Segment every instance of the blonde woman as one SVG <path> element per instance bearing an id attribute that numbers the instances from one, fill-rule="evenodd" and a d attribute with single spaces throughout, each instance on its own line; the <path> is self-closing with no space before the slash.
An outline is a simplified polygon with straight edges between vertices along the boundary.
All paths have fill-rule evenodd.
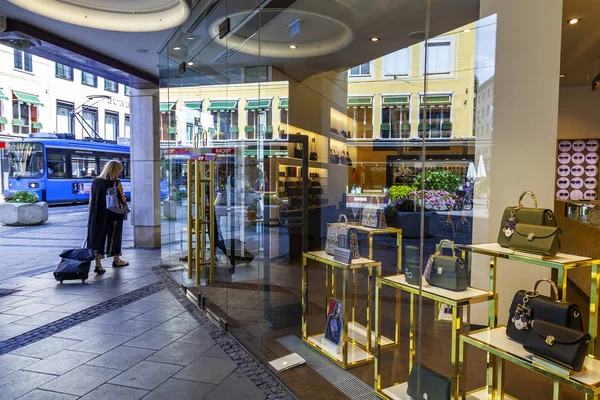
<path id="1" fill-rule="evenodd" d="M 130 264 L 120 259 L 121 254 L 123 223 L 124 216 L 108 210 L 106 204 L 106 198 L 107 190 L 116 185 L 117 189 L 122 201 L 126 203 L 126 198 L 124 194 L 122 186 L 118 178 L 123 170 L 123 166 L 118 161 L 112 160 L 106 164 L 98 177 L 93 181 L 90 194 L 88 226 L 87 247 L 97 251 L 96 264 L 94 272 L 100 274 L 106 272 L 103 268 L 101 262 L 102 258 L 107 257 L 113 257 L 112 267 L 122 267 Z"/>

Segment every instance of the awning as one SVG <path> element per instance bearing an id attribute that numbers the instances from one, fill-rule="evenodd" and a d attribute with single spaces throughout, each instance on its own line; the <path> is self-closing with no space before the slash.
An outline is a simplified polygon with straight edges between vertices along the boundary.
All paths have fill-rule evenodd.
<path id="1" fill-rule="evenodd" d="M 36 95 L 27 94 L 15 91 L 13 91 L 13 93 L 17 98 L 17 100 L 21 103 L 23 103 L 35 106 L 43 106 L 39 99 Z"/>
<path id="2" fill-rule="evenodd" d="M 279 103 L 279 108 L 282 109 L 288 109 L 289 107 L 289 99 L 287 98 L 280 98 Z"/>
<path id="3" fill-rule="evenodd" d="M 203 111 L 202 110 L 203 101 L 187 101 L 189 102 L 184 102 L 185 107 L 195 110 Z"/>
<path id="4" fill-rule="evenodd" d="M 169 112 L 173 110 L 177 103 L 178 102 L 173 102 L 165 103 L 161 102 L 160 105 L 160 111 L 161 113 L 165 113 Z"/>
<path id="5" fill-rule="evenodd" d="M 238 100 L 218 100 L 212 101 L 211 99 L 208 109 L 208 111 L 233 111 L 237 109 L 238 104 Z"/>
<path id="6" fill-rule="evenodd" d="M 410 97 L 408 96 L 383 96 L 383 106 L 394 106 L 409 105 L 410 101 Z"/>
<path id="7" fill-rule="evenodd" d="M 428 105 L 450 105 L 452 102 L 452 96 L 450 95 L 427 95 L 425 96 L 421 95 L 421 101 L 422 105 L 424 103 Z"/>
<path id="8" fill-rule="evenodd" d="M 32 126 L 33 129 L 42 129 L 43 127 L 42 123 L 38 122 L 33 122 L 31 126 Z"/>
<path id="9" fill-rule="evenodd" d="M 245 109 L 248 110 L 259 110 L 270 109 L 272 104 L 272 99 L 261 99 L 259 100 L 249 100 L 247 101 Z"/>
<path id="10" fill-rule="evenodd" d="M 0 115 L 0 124 L 7 124 L 8 122 L 6 118 L 5 117 L 1 117 Z"/>
<path id="11" fill-rule="evenodd" d="M 372 106 L 373 101 L 373 97 L 368 96 L 370 97 L 349 97 L 347 101 L 347 105 L 350 107 L 371 106 Z"/>
<path id="12" fill-rule="evenodd" d="M 3 100 L 8 100 L 10 99 L 6 96 L 4 94 L 1 88 L 0 90 L 0 100 L 5 99 Z"/>
<path id="13" fill-rule="evenodd" d="M 25 122 L 20 119 L 13 119 L 12 121 L 12 125 L 15 126 L 22 126 L 26 125 L 23 123 Z"/>

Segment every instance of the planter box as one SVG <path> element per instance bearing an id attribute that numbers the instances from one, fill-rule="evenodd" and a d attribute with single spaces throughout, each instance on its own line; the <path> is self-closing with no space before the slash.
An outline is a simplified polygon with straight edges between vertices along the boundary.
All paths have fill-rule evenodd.
<path id="1" fill-rule="evenodd" d="M 165 200 L 163 203 L 163 216 L 169 220 L 176 220 L 177 216 L 177 209 L 178 203 L 177 201 Z"/>
<path id="2" fill-rule="evenodd" d="M 11 226 L 28 226 L 44 224 L 48 219 L 48 204 L 45 202 L 38 202 L 33 204 L 21 203 L 4 203 L 0 204 L 0 223 Z"/>

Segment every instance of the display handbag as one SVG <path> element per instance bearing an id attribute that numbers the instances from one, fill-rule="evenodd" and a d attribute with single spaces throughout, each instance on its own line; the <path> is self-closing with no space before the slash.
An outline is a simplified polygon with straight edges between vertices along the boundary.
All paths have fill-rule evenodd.
<path id="1" fill-rule="evenodd" d="M 294 147 L 294 158 L 299 158 L 299 159 L 303 158 L 303 152 L 302 145 L 300 144 L 296 144 Z M 298 131 L 297 135 L 301 135 L 300 131 L 299 133 Z"/>
<path id="2" fill-rule="evenodd" d="M 509 248 L 509 239 L 513 234 L 518 223 L 542 226 L 549 226 L 556 227 L 556 221 L 552 210 L 538 208 L 537 203 L 537 199 L 533 192 L 529 191 L 525 191 L 521 195 L 517 206 L 510 206 L 505 209 L 503 215 L 497 241 L 500 246 Z M 530 195 L 534 201 L 534 208 L 528 207 L 524 207 L 522 202 L 525 195 Z"/>
<path id="3" fill-rule="evenodd" d="M 327 229 L 325 252 L 330 255 L 335 255 L 335 247 L 341 247 L 350 249 L 352 253 L 352 259 L 360 258 L 358 238 L 358 234 L 355 228 L 348 224 L 347 218 L 345 214 L 340 214 L 337 223 L 328 224 Z M 345 223 L 341 223 L 342 219 L 344 219 Z M 340 240 L 340 236 L 345 239 Z M 339 243 L 344 242 L 346 243 Z"/>
<path id="4" fill-rule="evenodd" d="M 420 265 L 419 258 L 419 247 L 407 245 L 403 252 L 404 258 L 403 264 L 405 267 L 405 279 L 408 284 L 419 285 L 419 281 L 423 271 Z"/>
<path id="5" fill-rule="evenodd" d="M 349 154 L 349 152 L 346 152 L 346 158 L 347 164 L 348 166 L 352 166 L 353 164 L 352 165 L 352 160 Z"/>
<path id="6" fill-rule="evenodd" d="M 558 290 L 554 282 L 546 278 L 537 280 L 533 290 L 520 290 L 514 295 L 509 312 L 509 318 L 506 329 L 507 336 L 519 343 L 524 343 L 531 332 L 531 321 L 535 320 L 548 322 L 580 331 L 583 331 L 583 324 L 580 312 L 578 306 L 567 302 L 558 300 Z M 546 282 L 551 285 L 553 297 L 544 296 L 537 292 L 538 285 L 542 282 Z"/>
<path id="7" fill-rule="evenodd" d="M 342 151 L 340 157 L 340 164 L 345 165 L 347 165 L 347 160 L 345 151 Z"/>
<path id="8" fill-rule="evenodd" d="M 586 357 L 591 336 L 587 333 L 538 319 L 532 321 L 531 326 L 531 333 L 528 337 L 523 345 L 524 349 L 533 354 L 559 364 L 575 371 L 581 371 Z"/>
<path id="9" fill-rule="evenodd" d="M 434 254 L 430 256 L 423 275 L 430 285 L 454 291 L 462 291 L 468 288 L 469 281 L 467 267 L 464 259 L 456 256 L 455 252 L 454 243 L 449 240 L 445 239 L 440 241 Z M 443 244 L 448 244 L 452 251 L 452 256 L 446 256 L 442 254 Z"/>
<path id="10" fill-rule="evenodd" d="M 385 210 L 380 207 L 379 200 L 377 196 L 371 196 L 369 205 L 368 205 L 363 208 L 361 219 L 361 225 L 365 227 L 373 228 L 378 229 L 383 229 L 387 228 L 385 214 Z M 373 198 L 375 198 L 377 204 L 375 206 L 373 203 Z"/>
<path id="11" fill-rule="evenodd" d="M 116 179 L 114 185 L 107 190 L 106 199 L 106 206 L 107 210 L 118 214 L 125 215 L 127 214 L 129 210 L 127 206 L 123 204 L 122 200 L 118 191 L 117 186 L 118 181 Z"/>
<path id="12" fill-rule="evenodd" d="M 562 231 L 558 227 L 534 225 L 521 223 L 517 223 L 514 232 L 509 239 L 509 248 L 514 250 L 537 254 L 550 257 L 555 257 L 560 247 L 560 238 Z"/>
<path id="13" fill-rule="evenodd" d="M 316 151 L 316 149 L 315 138 L 312 138 L 311 143 L 311 149 L 309 159 L 312 161 L 318 161 L 318 155 Z"/>
<path id="14" fill-rule="evenodd" d="M 407 393 L 412 399 L 419 400 L 450 400 L 451 384 L 451 380 L 448 378 L 420 364 L 414 364 L 409 375 Z M 420 393 L 418 393 L 418 380 L 420 374 Z"/>

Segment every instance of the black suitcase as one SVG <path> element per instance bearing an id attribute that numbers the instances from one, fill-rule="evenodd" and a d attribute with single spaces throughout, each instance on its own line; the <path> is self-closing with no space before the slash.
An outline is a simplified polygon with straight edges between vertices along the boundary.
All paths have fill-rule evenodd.
<path id="1" fill-rule="evenodd" d="M 90 249 L 81 248 L 81 249 L 64 250 L 60 255 L 62 259 L 53 274 L 56 280 L 61 283 L 65 280 L 81 280 L 85 282 L 89 275 L 91 261 L 96 257 L 96 252 Z"/>

